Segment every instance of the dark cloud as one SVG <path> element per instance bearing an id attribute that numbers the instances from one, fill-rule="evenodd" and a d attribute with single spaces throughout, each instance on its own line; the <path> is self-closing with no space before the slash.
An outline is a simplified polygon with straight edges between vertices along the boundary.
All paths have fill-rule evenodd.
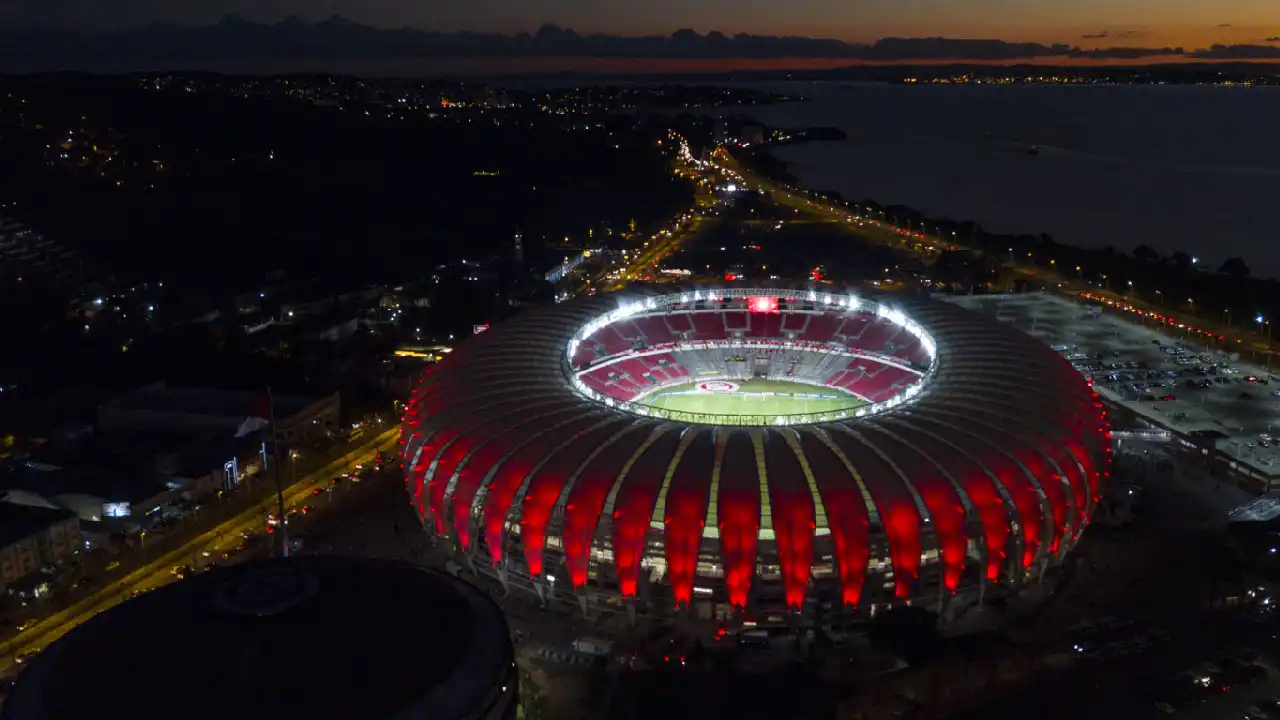
<path id="1" fill-rule="evenodd" d="M 1231 60 L 1261 60 L 1280 59 L 1280 47 L 1251 44 L 1242 44 L 1238 45 L 1214 45 L 1207 49 L 1199 49 L 1191 53 L 1191 57 L 1202 59 Z"/>
<path id="2" fill-rule="evenodd" d="M 1087 40 L 1094 39 L 1121 38 L 1133 38 L 1142 36 L 1144 33 L 1139 30 L 1125 30 L 1112 33 L 1113 32 L 1104 30 L 1096 33 L 1086 34 L 1080 37 Z"/>
<path id="3" fill-rule="evenodd" d="M 202 61 L 271 59 L 388 60 L 431 58 L 606 58 L 717 59 L 818 58 L 881 61 L 1008 61 L 1053 58 L 1127 59 L 1183 55 L 1182 48 L 1115 47 L 1086 50 L 1064 44 L 1017 43 L 991 39 L 912 38 L 885 38 L 867 45 L 828 39 L 697 32 L 685 29 L 666 36 L 623 37 L 599 34 L 582 35 L 570 29 L 547 24 L 533 34 L 445 33 L 408 29 L 380 30 L 336 16 L 315 24 L 294 17 L 275 24 L 260 24 L 231 15 L 216 24 L 203 27 L 153 25 L 143 29 L 93 33 L 52 29 L 0 29 L 0 61 L 87 69 L 102 61 L 146 59 L 150 65 L 173 66 Z M 1129 37 L 1138 31 L 1124 31 L 1111 37 Z M 1228 52 L 1214 48 L 1204 52 Z"/>
<path id="4" fill-rule="evenodd" d="M 1221 28 L 1233 27 L 1231 23 L 1221 23 L 1216 26 L 1216 27 Z"/>
<path id="5" fill-rule="evenodd" d="M 1272 37 L 1264 38 L 1262 42 L 1275 43 L 1280 43 L 1280 36 L 1274 36 Z"/>

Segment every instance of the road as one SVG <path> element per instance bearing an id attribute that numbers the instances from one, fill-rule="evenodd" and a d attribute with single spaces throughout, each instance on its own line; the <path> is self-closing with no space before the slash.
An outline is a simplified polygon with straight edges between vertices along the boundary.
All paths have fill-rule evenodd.
<path id="1" fill-rule="evenodd" d="M 131 598 L 134 593 L 152 590 L 175 580 L 172 570 L 175 566 L 192 564 L 193 558 L 204 558 L 204 552 L 209 551 L 212 557 L 241 544 L 243 531 L 262 531 L 266 514 L 276 511 L 277 501 L 273 494 L 250 508 L 136 570 L 118 579 L 108 587 L 95 591 L 75 604 L 39 622 L 6 643 L 0 656 L 0 677 L 12 671 L 16 655 L 42 650 L 67 632 L 99 613 Z M 285 506 L 292 507 L 305 503 L 314 497 L 313 490 L 318 487 L 327 487 L 335 476 L 347 471 L 357 463 L 367 460 L 369 455 L 397 447 L 400 429 L 396 427 L 386 431 L 338 459 L 304 477 L 285 490 Z"/>

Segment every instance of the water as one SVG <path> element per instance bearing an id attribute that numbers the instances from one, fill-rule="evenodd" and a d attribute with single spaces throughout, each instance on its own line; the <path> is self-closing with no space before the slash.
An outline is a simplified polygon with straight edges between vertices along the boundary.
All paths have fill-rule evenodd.
<path id="1" fill-rule="evenodd" d="M 1110 246 L 1127 251 L 1145 243 L 1165 255 L 1179 249 L 1216 266 L 1229 256 L 1243 256 L 1256 275 L 1280 276 L 1280 219 L 1271 210 L 1280 205 L 1280 89 L 1185 86 L 908 86 L 796 83 L 767 88 L 802 95 L 813 102 L 742 109 L 768 124 L 787 126 L 835 125 L 850 134 L 845 142 L 796 145 L 775 151 L 809 187 L 840 191 L 846 198 L 909 206 L 932 216 L 975 220 L 994 232 L 1048 233 L 1060 242 L 1094 248 Z M 1038 156 L 1024 151 L 1036 145 Z"/>

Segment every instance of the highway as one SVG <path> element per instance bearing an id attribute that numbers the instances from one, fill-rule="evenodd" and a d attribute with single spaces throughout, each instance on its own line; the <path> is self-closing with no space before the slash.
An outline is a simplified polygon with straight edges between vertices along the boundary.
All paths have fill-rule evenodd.
<path id="1" fill-rule="evenodd" d="M 97 614 L 131 598 L 135 593 L 148 591 L 176 580 L 171 570 L 176 566 L 192 564 L 194 559 L 204 562 L 240 545 L 243 533 L 249 531 L 261 532 L 264 528 L 266 515 L 277 510 L 277 498 L 272 494 L 259 503 L 134 571 L 95 591 L 73 605 L 43 620 L 17 635 L 5 644 L 0 660 L 0 677 L 9 674 L 17 656 L 42 650 L 69 631 Z M 336 460 L 304 477 L 285 490 L 285 507 L 290 508 L 313 501 L 315 488 L 329 486 L 333 477 L 346 472 L 378 451 L 392 450 L 397 447 L 400 429 L 395 427 L 375 437 Z M 209 559 L 203 555 L 207 550 L 210 554 Z"/>

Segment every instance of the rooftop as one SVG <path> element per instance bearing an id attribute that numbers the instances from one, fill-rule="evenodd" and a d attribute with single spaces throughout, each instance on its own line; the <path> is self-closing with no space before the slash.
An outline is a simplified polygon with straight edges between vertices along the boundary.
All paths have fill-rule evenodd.
<path id="1" fill-rule="evenodd" d="M 230 417 L 242 419 L 254 412 L 265 402 L 266 392 L 249 392 L 190 387 L 171 387 L 159 382 L 109 401 L 104 405 L 111 408 L 166 413 Z M 302 396 L 274 394 L 272 398 L 277 417 L 283 419 L 299 412 L 322 399 Z"/>
<path id="2" fill-rule="evenodd" d="M 65 510 L 0 502 L 0 547 L 4 547 L 37 533 L 55 523 L 75 517 L 73 513 Z"/>
<path id="3" fill-rule="evenodd" d="M 177 707 L 185 718 L 282 717 L 382 718 L 395 716 L 444 718 L 467 717 L 507 678 L 514 657 L 500 610 L 475 589 L 453 578 L 404 563 L 329 556 L 305 556 L 212 570 L 141 596 L 99 615 L 53 644 L 24 673 L 0 716 L 8 720 L 40 717 L 55 720 L 101 716 L 104 704 L 127 698 L 129 716 L 138 720 L 172 717 Z"/>

